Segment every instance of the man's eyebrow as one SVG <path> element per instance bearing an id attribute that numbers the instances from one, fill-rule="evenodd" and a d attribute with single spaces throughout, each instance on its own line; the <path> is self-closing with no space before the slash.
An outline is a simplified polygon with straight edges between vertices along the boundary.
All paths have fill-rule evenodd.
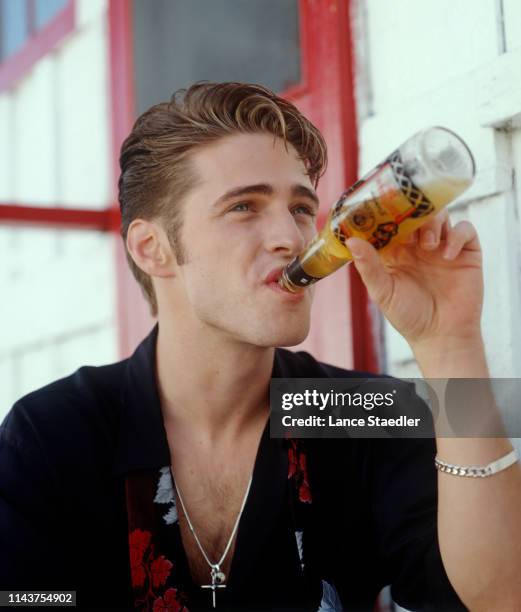
<path id="1" fill-rule="evenodd" d="M 267 183 L 259 183 L 257 184 L 247 185 L 234 188 L 226 192 L 214 202 L 213 207 L 217 207 L 222 204 L 232 199 L 246 195 L 252 194 L 271 195 L 275 193 L 273 186 Z M 294 184 L 291 188 L 291 193 L 292 197 L 305 197 L 312 201 L 318 208 L 319 204 L 319 199 L 315 191 L 302 184 Z"/>
<path id="2" fill-rule="evenodd" d="M 273 187 L 266 183 L 261 183 L 257 184 L 247 185 L 234 188 L 226 192 L 215 201 L 213 205 L 215 207 L 229 200 L 246 195 L 251 194 L 272 195 L 274 191 Z"/>
<path id="3" fill-rule="evenodd" d="M 318 208 L 320 203 L 319 199 L 315 191 L 304 185 L 300 184 L 296 184 L 292 186 L 291 192 L 293 197 L 305 197 L 313 201 Z"/>

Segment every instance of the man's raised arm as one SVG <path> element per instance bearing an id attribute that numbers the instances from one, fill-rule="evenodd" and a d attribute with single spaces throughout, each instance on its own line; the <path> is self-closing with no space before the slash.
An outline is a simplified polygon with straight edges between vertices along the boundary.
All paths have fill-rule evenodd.
<path id="1" fill-rule="evenodd" d="M 381 259 L 371 245 L 358 239 L 348 241 L 355 263 L 372 299 L 377 303 L 388 320 L 409 343 L 425 378 L 472 378 L 483 379 L 489 377 L 481 333 L 480 322 L 483 297 L 482 255 L 475 228 L 469 222 L 461 222 L 452 228 L 446 211 L 426 224 L 405 244 L 397 246 L 385 259 Z M 503 611 L 518 610 L 521 602 L 521 583 L 519 576 L 521 565 L 521 470 L 516 463 L 486 478 L 468 478 L 450 473 L 438 472 L 438 534 L 442 558 L 448 577 L 465 605 L 472 610 Z M 513 448 L 508 438 L 451 438 L 437 437 L 437 451 L 440 461 L 460 466 L 484 466 L 509 455 Z M 492 418 L 496 409 L 492 399 L 488 407 Z"/>

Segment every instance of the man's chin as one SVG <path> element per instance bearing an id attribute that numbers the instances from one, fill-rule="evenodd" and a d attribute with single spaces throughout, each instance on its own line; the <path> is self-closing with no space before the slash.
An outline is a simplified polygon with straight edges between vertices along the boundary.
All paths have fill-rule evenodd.
<path id="1" fill-rule="evenodd" d="M 286 329 L 270 334 L 270 339 L 266 338 L 267 343 L 265 344 L 274 347 L 290 347 L 295 346 L 303 342 L 307 337 L 309 333 L 309 325 L 298 329 L 293 330 L 289 329 Z"/>

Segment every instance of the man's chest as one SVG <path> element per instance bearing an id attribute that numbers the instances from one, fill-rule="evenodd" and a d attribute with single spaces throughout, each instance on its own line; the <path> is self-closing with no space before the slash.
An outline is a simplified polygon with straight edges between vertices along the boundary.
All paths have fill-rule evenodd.
<path id="1" fill-rule="evenodd" d="M 176 500 L 181 538 L 192 577 L 197 584 L 207 584 L 211 583 L 210 563 L 220 565 L 221 570 L 228 576 L 235 549 L 236 534 L 242 511 L 247 499 L 252 467 L 245 461 L 234 469 L 216 473 L 215 469 L 195 479 L 189 469 L 176 474 Z"/>

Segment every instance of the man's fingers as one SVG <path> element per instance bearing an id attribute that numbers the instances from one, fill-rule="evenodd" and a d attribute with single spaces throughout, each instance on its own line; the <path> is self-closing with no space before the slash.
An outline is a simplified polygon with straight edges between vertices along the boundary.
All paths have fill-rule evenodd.
<path id="1" fill-rule="evenodd" d="M 444 240 L 451 228 L 450 220 L 448 211 L 444 210 L 433 217 L 423 225 L 402 239 L 398 239 L 399 244 L 412 245 L 419 243 L 421 247 L 427 250 L 433 250 L 439 247 L 440 242 Z"/>
<path id="2" fill-rule="evenodd" d="M 446 212 L 446 216 L 444 222 L 442 223 L 440 237 L 440 242 L 441 242 L 445 241 L 452 228 L 450 217 L 447 210 Z"/>
<path id="3" fill-rule="evenodd" d="M 480 246 L 478 236 L 475 228 L 472 223 L 465 221 L 461 221 L 447 233 L 446 241 L 447 243 L 443 252 L 443 258 L 449 260 L 455 259 L 463 249 L 474 251 L 480 251 Z"/>
<path id="4" fill-rule="evenodd" d="M 413 245 L 417 243 L 418 242 L 419 232 L 420 231 L 416 230 L 408 234 L 403 238 L 399 238 L 398 241 L 400 244 L 407 245 Z"/>
<path id="5" fill-rule="evenodd" d="M 435 250 L 439 245 L 440 241 L 447 231 L 450 226 L 448 212 L 444 210 L 433 217 L 419 229 L 419 241 L 422 248 L 426 250 Z"/>
<path id="6" fill-rule="evenodd" d="M 372 300 L 379 305 L 383 305 L 390 297 L 392 293 L 393 282 L 391 277 L 385 268 L 381 259 L 372 245 L 366 241 L 358 238 L 351 238 L 345 242 L 353 256 L 354 263 L 365 285 Z"/>

